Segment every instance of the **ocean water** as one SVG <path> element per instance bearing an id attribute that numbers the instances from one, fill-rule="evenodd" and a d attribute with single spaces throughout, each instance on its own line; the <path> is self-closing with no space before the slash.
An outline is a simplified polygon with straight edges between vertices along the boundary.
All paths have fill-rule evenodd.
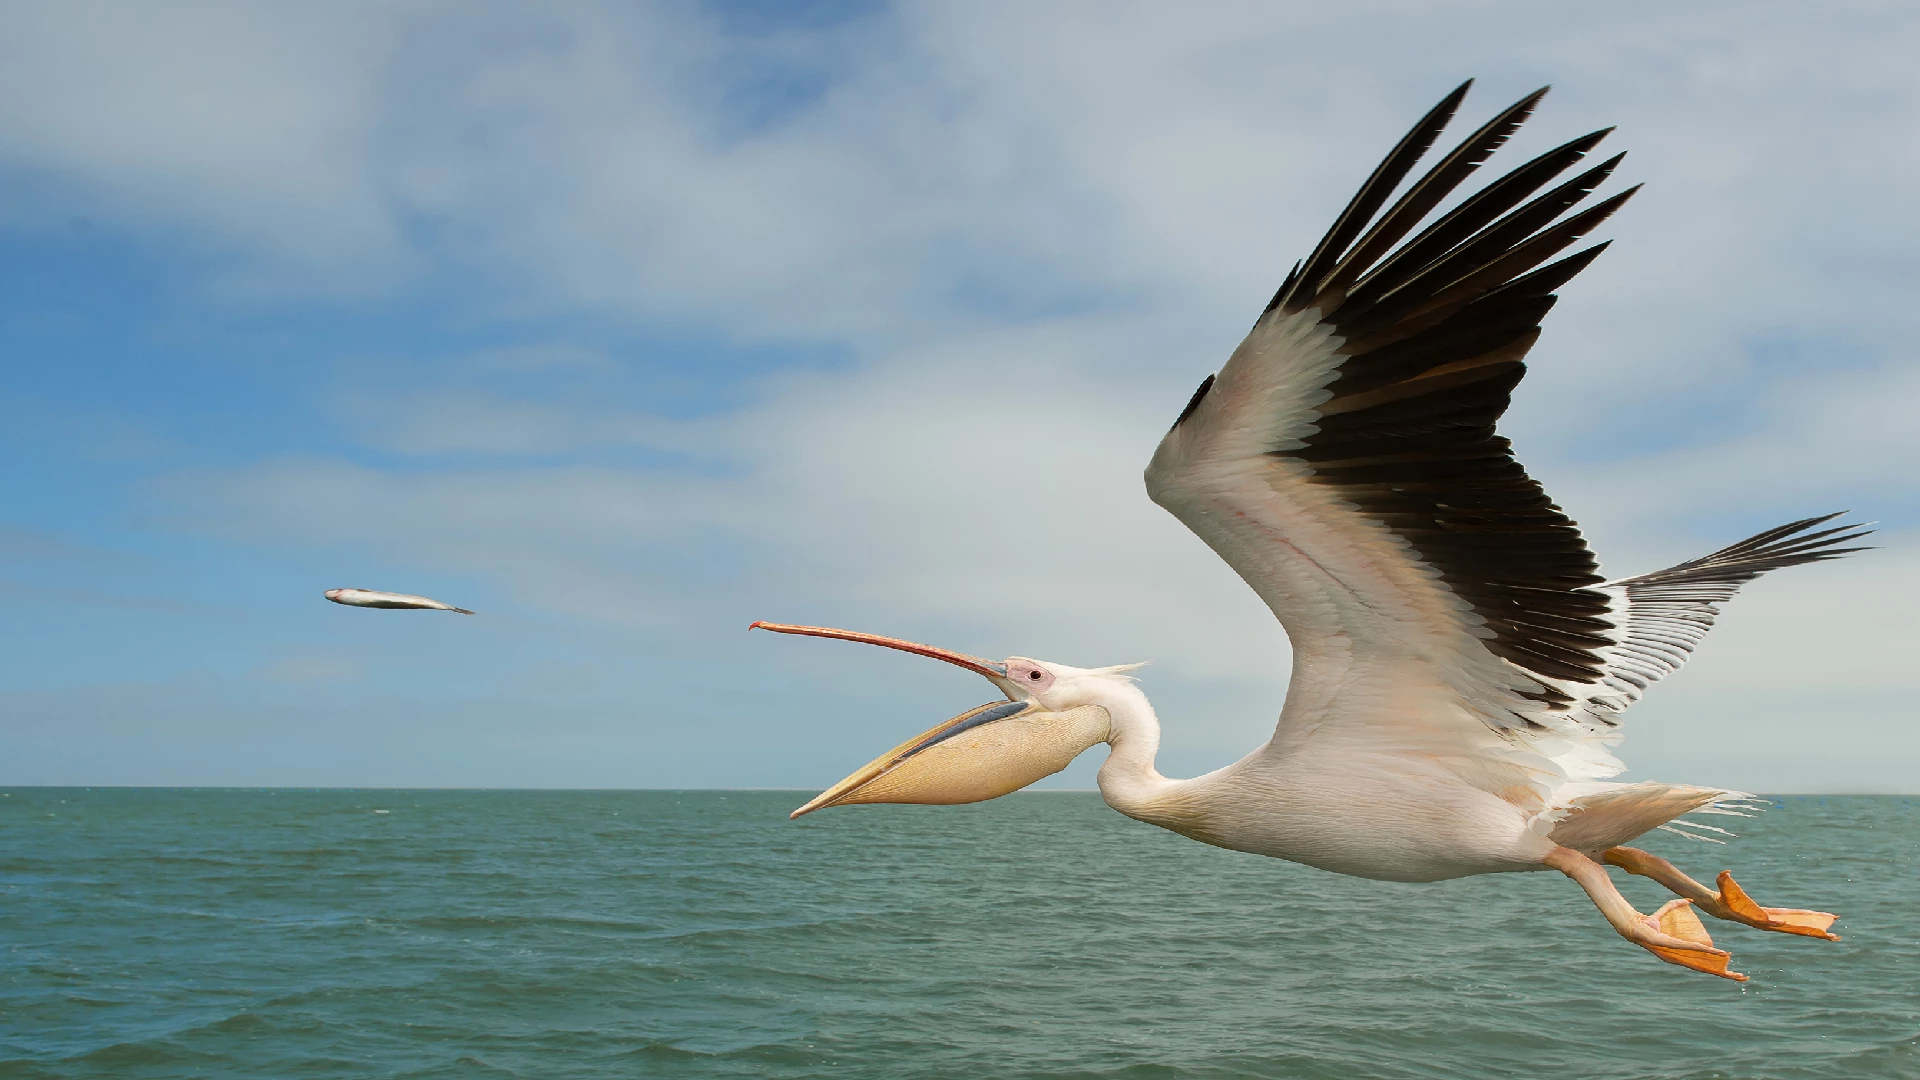
<path id="1" fill-rule="evenodd" d="M 1708 922 L 1753 981 L 1743 986 L 1668 966 L 1618 939 L 1573 884 L 1549 872 L 1410 886 L 1362 881 L 1194 843 L 1118 816 L 1091 794 L 1029 793 L 971 807 L 856 807 L 785 820 L 806 793 L 14 789 L 0 789 L 0 1078 L 359 1077 L 1330 1078 L 1920 1078 L 1920 800 L 1896 797 L 1786 797 L 1724 848 L 1659 835 L 1645 842 L 1705 878 L 1727 866 L 1762 903 L 1840 911 L 1838 945 Z M 1645 911 L 1659 891 L 1636 878 L 1623 886 Z"/>

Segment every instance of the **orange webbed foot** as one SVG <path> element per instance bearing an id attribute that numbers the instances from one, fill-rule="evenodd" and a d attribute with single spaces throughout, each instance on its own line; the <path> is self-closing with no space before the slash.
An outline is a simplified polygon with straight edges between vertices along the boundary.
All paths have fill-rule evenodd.
<path id="1" fill-rule="evenodd" d="M 1675 899 L 1667 903 L 1652 915 L 1642 917 L 1646 927 L 1658 934 L 1635 939 L 1636 943 L 1666 962 L 1731 980 L 1743 982 L 1749 980 L 1747 975 L 1729 970 L 1730 956 L 1726 951 L 1716 948 L 1688 899 Z M 1661 937 L 1690 945 L 1684 948 L 1655 943 Z"/>
<path id="2" fill-rule="evenodd" d="M 1752 900 L 1727 871 L 1722 871 L 1715 880 L 1720 892 L 1717 916 L 1761 929 L 1834 941 L 1841 940 L 1839 935 L 1831 933 L 1828 929 L 1839 917 L 1832 913 L 1802 909 L 1764 908 Z"/>

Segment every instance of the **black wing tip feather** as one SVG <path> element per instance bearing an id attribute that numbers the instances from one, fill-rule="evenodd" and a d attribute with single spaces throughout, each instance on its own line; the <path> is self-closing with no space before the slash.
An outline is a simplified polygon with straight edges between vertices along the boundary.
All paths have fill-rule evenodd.
<path id="1" fill-rule="evenodd" d="M 1870 525 L 1849 524 L 1823 529 L 1817 527 L 1851 512 L 1845 510 L 1801 519 L 1768 529 L 1710 554 L 1621 582 L 1628 587 L 1708 583 L 1743 584 L 1771 570 L 1829 560 L 1868 550 L 1872 546 L 1840 547 L 1874 533 Z"/>
<path id="2" fill-rule="evenodd" d="M 1341 304 L 1373 309 L 1374 322 L 1403 314 L 1410 304 L 1450 292 L 1458 285 L 1491 272 L 1507 278 L 1531 265 L 1511 258 L 1540 239 L 1566 234 L 1568 242 L 1611 214 L 1619 203 L 1609 200 L 1555 224 L 1560 215 L 1586 198 L 1609 177 L 1623 155 L 1619 155 L 1524 203 L 1535 191 L 1585 157 L 1612 129 L 1604 129 L 1573 139 L 1538 156 L 1490 184 L 1429 225 L 1418 236 L 1362 273 L 1357 267 L 1344 274 L 1337 271 L 1329 280 L 1346 291 Z M 1538 251 L 1542 259 L 1558 248 L 1548 247 Z M 1344 317 L 1351 321 L 1357 315 L 1349 310 Z"/>
<path id="3" fill-rule="evenodd" d="M 1277 291 L 1265 310 L 1302 310 L 1340 277 L 1350 282 L 1385 253 L 1458 184 L 1505 143 L 1531 115 L 1553 86 L 1546 84 L 1520 98 L 1474 132 L 1405 193 L 1384 216 L 1374 220 L 1382 204 L 1450 124 L 1475 80 L 1468 77 L 1429 109 L 1378 164 L 1310 254 Z M 1582 137 L 1596 143 L 1616 129 L 1609 127 Z M 1370 251 L 1358 265 L 1350 265 L 1364 248 Z"/>
<path id="4" fill-rule="evenodd" d="M 1545 84 L 1525 95 L 1504 111 L 1502 115 L 1524 111 L 1519 117 L 1519 122 L 1524 122 L 1539 103 L 1552 89 L 1551 84 Z"/>
<path id="5" fill-rule="evenodd" d="M 1449 124 L 1475 80 L 1470 77 L 1445 96 L 1408 130 L 1376 167 L 1334 221 L 1307 259 L 1300 262 L 1265 310 L 1269 312 L 1285 304 L 1292 308 L 1303 287 L 1317 292 L 1317 283 L 1374 217 L 1381 205 Z"/>
<path id="6" fill-rule="evenodd" d="M 1542 87 L 1512 104 L 1469 135 L 1419 179 L 1356 241 L 1343 251 L 1316 251 L 1321 260 L 1310 261 L 1309 269 L 1288 298 L 1287 310 L 1295 311 L 1320 302 L 1324 312 L 1338 306 L 1348 286 L 1374 268 L 1403 259 L 1412 249 L 1419 249 L 1433 231 L 1456 217 L 1458 208 L 1430 227 L 1412 242 L 1395 250 L 1395 246 L 1451 193 L 1500 148 L 1525 123 L 1550 87 Z M 1397 173 L 1403 176 L 1416 162 L 1417 155 L 1402 162 Z M 1371 203 L 1375 210 L 1388 192 L 1380 191 Z M 1361 221 L 1344 234 L 1347 240 L 1366 223 Z M 1439 136 L 1437 130 L 1427 140 L 1428 145 Z M 1401 155 L 1399 146 L 1390 161 Z M 1385 161 L 1376 176 L 1386 170 Z M 1358 196 L 1352 206 L 1361 204 Z"/>

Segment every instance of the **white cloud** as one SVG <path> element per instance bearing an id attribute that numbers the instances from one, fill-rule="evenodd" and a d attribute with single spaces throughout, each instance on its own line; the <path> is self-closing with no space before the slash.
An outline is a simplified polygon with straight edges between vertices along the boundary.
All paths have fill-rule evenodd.
<path id="1" fill-rule="evenodd" d="M 338 285 L 368 277 L 386 280 L 409 258 L 370 160 L 381 108 L 380 92 L 402 8 L 338 6 L 301 12 L 243 3 L 151 5 L 80 3 L 18 6 L 7 12 L 0 38 L 0 162 L 47 177 L 44 212 L 90 215 L 191 243 L 206 256 L 229 258 Z"/>
<path id="2" fill-rule="evenodd" d="M 757 617 L 833 622 L 1087 664 L 1150 659 L 1177 756 L 1248 746 L 1278 705 L 1285 643 L 1250 593 L 1140 492 L 1138 469 L 1194 382 L 1222 359 L 1271 289 L 1400 129 L 1462 76 L 1482 74 L 1468 123 L 1543 81 L 1560 84 L 1507 163 L 1591 128 L 1619 122 L 1624 181 L 1651 185 L 1607 230 L 1621 241 L 1567 293 L 1509 421 L 1526 457 L 1621 571 L 1690 556 L 1773 521 L 1853 503 L 1870 517 L 1912 514 L 1915 284 L 1920 220 L 1903 212 L 1914 167 L 1920 20 L 1895 8 L 1618 5 L 1581 17 L 1525 5 L 968 5 L 913 5 L 831 33 L 747 35 L 693 8 L 374 8 L 32 9 L 0 35 L 0 156 L 72 187 L 49 205 L 213 247 L 235 277 L 286 290 L 394 289 L 409 279 L 480 281 L 475 317 L 588 317 L 733 341 L 828 341 L 855 358 L 844 369 L 759 376 L 740 407 L 676 420 L 641 402 L 502 392 L 423 364 L 339 389 L 331 405 L 353 443 L 411 461 L 371 465 L 357 452 L 196 471 L 165 487 L 181 524 L 256 543 L 372 550 L 395 563 L 473 576 L 530 611 L 641 633 L 665 665 L 697 651 L 737 674 L 800 661 L 897 689 L 917 674 L 885 662 L 739 644 L 738 627 Z M 1723 627 L 1709 649 L 1768 657 L 1765 694 L 1708 660 L 1661 695 L 1712 685 L 1698 730 L 1734 738 L 1762 699 L 1855 681 L 1851 657 L 1874 656 L 1876 702 L 1918 688 L 1882 661 L 1920 642 L 1891 617 L 1838 618 L 1883 573 L 1906 575 L 1914 542 L 1901 533 L 1878 563 L 1799 570 L 1769 595 L 1766 648 Z M 559 341 L 476 367 L 599 371 L 607 354 Z M 1920 741 L 1876 719 L 1881 757 L 1920 762 Z M 1654 763 L 1698 749 L 1651 741 Z"/>

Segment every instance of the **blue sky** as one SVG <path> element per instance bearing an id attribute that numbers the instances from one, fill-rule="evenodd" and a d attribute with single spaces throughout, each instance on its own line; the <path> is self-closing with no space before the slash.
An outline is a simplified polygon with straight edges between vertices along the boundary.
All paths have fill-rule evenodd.
<path id="1" fill-rule="evenodd" d="M 1690 667 L 1635 709 L 1623 753 L 1635 775 L 1772 790 L 1915 790 L 1919 784 L 1920 520 L 1920 222 L 1911 195 L 1920 155 L 1920 18 L 1901 5 L 1621 4 L 1571 17 L 1530 4 L 872 4 L 396 5 L 12 5 L 0 15 L 0 621 L 0 783 L 820 787 L 911 733 L 993 695 L 971 676 L 875 651 L 743 632 L 754 618 L 849 625 L 975 651 L 1091 665 L 1137 661 L 1167 726 L 1166 772 L 1185 775 L 1225 763 L 1265 738 L 1285 687 L 1285 638 L 1247 590 L 1140 490 L 1139 472 L 1164 427 L 1376 159 L 1423 109 L 1468 75 L 1472 122 L 1543 82 L 1557 86 L 1507 161 L 1608 123 L 1642 194 L 1607 227 L 1616 246 L 1565 292 L 1507 423 L 1522 453 L 1619 574 L 1668 565 L 1781 520 L 1844 507 L 1882 523 L 1881 549 L 1845 564 L 1783 572 L 1744 593 Z M 319 599 L 337 585 L 421 592 L 483 611 L 475 618 L 347 610 Z"/>

